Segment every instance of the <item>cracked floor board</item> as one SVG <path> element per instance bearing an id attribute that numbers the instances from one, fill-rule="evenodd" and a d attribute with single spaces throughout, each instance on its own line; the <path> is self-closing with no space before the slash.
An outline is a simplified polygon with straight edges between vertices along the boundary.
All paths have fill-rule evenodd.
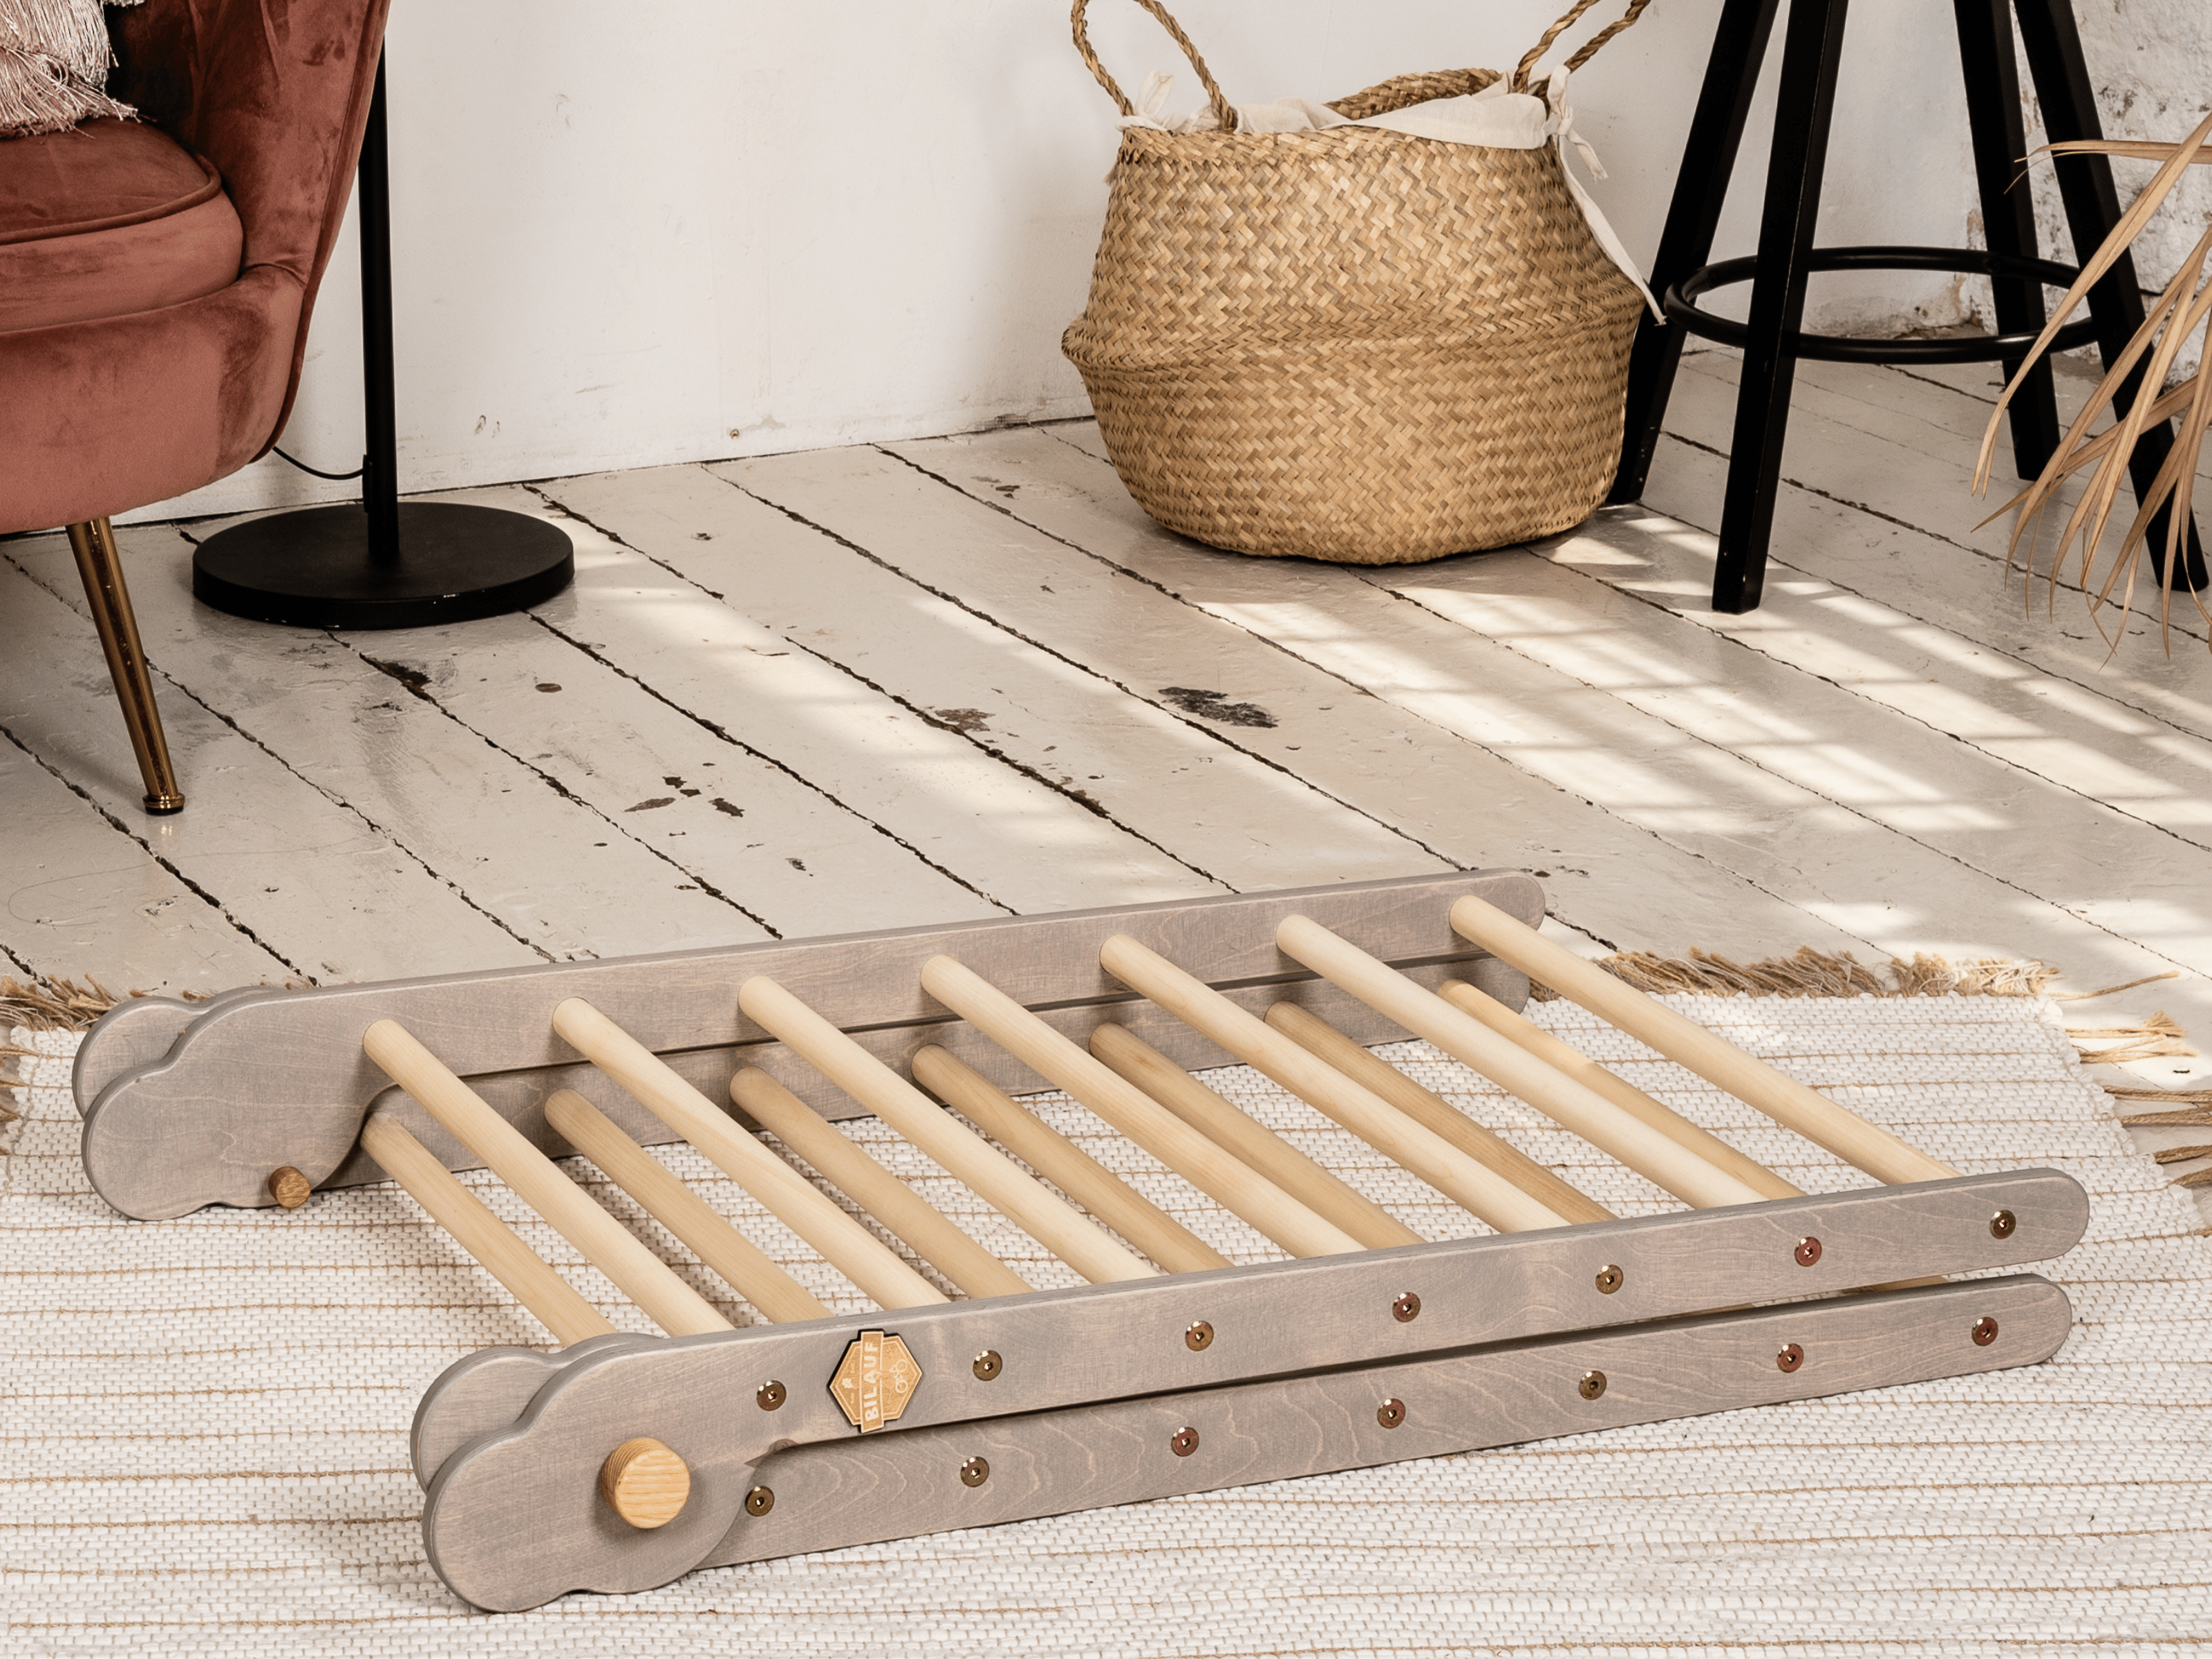
<path id="1" fill-rule="evenodd" d="M 2007 448 L 1987 498 L 1971 493 L 1979 428 L 1959 418 L 1962 397 L 1932 386 L 1923 387 L 1936 418 L 1911 418 L 1834 387 L 1827 376 L 1814 376 L 1796 387 L 1781 475 L 1797 487 L 1974 553 L 1992 588 L 2002 586 L 2010 518 L 1976 528 L 2017 491 Z M 1733 352 L 1714 351 L 1686 356 L 1665 418 L 1667 432 L 1704 446 L 1724 459 L 1731 444 L 1739 358 Z M 2201 659 L 2211 626 L 2185 594 L 2176 594 L 2172 617 L 2177 647 L 2186 636 Z M 2080 591 L 2061 585 L 2055 623 L 2095 639 Z M 2035 569 L 2049 571 L 2048 545 L 2064 524 L 2063 514 L 2046 517 Z M 2039 573 L 2036 618 L 2055 632 Z M 2136 607 L 2156 600 L 2148 579 L 2138 581 Z M 2132 496 L 2122 491 L 2127 512 L 2109 534 L 2117 537 L 2132 511 Z M 2021 607 L 2017 574 L 2010 587 L 2014 609 Z M 2099 562 L 2100 574 L 2109 567 L 2109 554 Z M 1646 504 L 1660 505 L 1647 488 Z M 2069 558 L 2069 568 L 2078 577 L 2078 562 Z"/>
<path id="2" fill-rule="evenodd" d="M 1154 541 L 1123 534 L 1107 558 L 1010 517 L 993 478 L 975 480 L 984 500 L 969 500 L 929 475 L 960 467 L 975 439 L 896 445 L 896 455 L 855 449 L 715 466 L 753 491 L 849 538 L 933 589 L 1212 728 L 1218 739 L 1285 769 L 1455 864 L 1524 867 L 1549 872 L 1558 915 L 1599 937 L 1664 939 L 1668 949 L 1714 938 L 1712 892 L 1726 893 L 1723 950 L 1784 936 L 1848 948 L 1865 942 L 1760 894 L 1749 882 L 1678 850 L 1433 723 L 1375 697 L 1359 684 L 1280 647 L 1206 606 L 1231 588 L 1259 603 L 1281 592 L 1286 566 L 1174 547 L 1164 560 Z M 1034 431 L 1003 434 L 1051 449 L 1055 441 Z M 1206 565 L 1202 573 L 1174 563 L 1192 556 Z M 1265 710 L 1272 724 L 1255 724 L 1251 709 Z"/>
<path id="3" fill-rule="evenodd" d="M 2212 744 L 2084 687 L 2072 687 L 1831 583 L 1784 571 L 1770 579 L 1761 608 L 1739 617 L 1713 613 L 1707 604 L 1716 559 L 1715 538 L 1641 509 L 1607 509 L 1580 531 L 1543 545 L 1542 556 L 1723 637 L 1770 661 L 1798 669 L 1886 711 L 1869 726 L 1864 740 L 1888 764 L 1916 771 L 1907 793 L 1936 803 L 1962 794 L 1986 803 L 2020 789 L 1990 766 L 2011 769 L 2132 820 L 2200 852 L 2212 851 Z M 2084 853 L 2101 836 L 2094 823 L 2037 816 L 2042 836 Z M 2179 851 L 2158 842 L 2108 849 L 2139 872 L 2138 888 L 2159 884 L 2151 866 Z M 1936 747 L 1885 718 L 1890 713 L 1948 741 Z M 2190 857 L 2185 886 L 2202 884 L 2202 860 Z M 1949 769 L 1961 749 L 1972 757 L 1966 776 Z M 1576 584 L 1567 583 L 1560 598 L 1571 604 Z"/>
<path id="4" fill-rule="evenodd" d="M 2212 847 L 2212 653 L 2178 633 L 2167 657 L 2150 621 L 2136 616 L 2115 653 L 2062 592 L 2054 617 L 2038 590 L 2035 613 L 2023 616 L 2020 580 L 2005 580 L 2000 562 L 1799 487 L 1784 485 L 1778 505 L 1767 603 L 1743 617 L 1717 617 L 1703 607 L 1713 558 L 1710 537 L 1645 538 L 1624 585 L 1758 650 L 1824 675 L 2075 792 L 2110 804 L 2199 847 Z M 1673 441 L 1663 445 L 1647 501 L 1681 521 L 1708 526 L 1717 518 L 1726 459 Z M 1918 380 L 1890 375 L 1923 404 L 1981 407 Z M 1711 422 L 1715 412 L 1696 396 L 1685 401 L 1682 421 Z M 1601 557 L 1589 573 L 1612 581 Z"/>
<path id="5" fill-rule="evenodd" d="M 334 637 L 325 630 L 248 623 L 194 602 L 190 591 L 191 544 L 172 528 L 156 526 L 118 532 L 131 570 L 135 606 L 149 659 L 193 696 L 281 757 L 310 785 L 349 806 L 549 960 L 755 940 L 768 934 L 741 911 L 683 883 L 694 880 L 588 806 L 562 795 L 523 759 L 445 714 L 431 684 L 414 689 L 404 665 L 389 672 L 377 667 L 417 637 L 409 629 Z M 73 562 L 58 538 L 46 538 L 17 556 L 35 578 L 78 610 Z M 197 779 L 201 757 L 174 744 L 192 813 L 228 787 L 221 778 Z M 434 664 L 447 678 L 496 672 L 491 638 L 484 662 Z M 477 625 L 495 636 L 503 620 Z M 541 715 L 556 707 L 540 696 Z"/>
<path id="6" fill-rule="evenodd" d="M 1899 414 L 1910 422 L 1934 427 L 1966 441 L 1966 455 L 1975 454 L 2005 380 L 1997 364 L 1930 364 L 1907 368 L 1889 365 L 1800 362 L 1799 383 Z M 2082 358 L 2062 356 L 2055 360 L 2057 405 L 2061 422 L 2071 422 L 2092 393 L 2101 372 Z M 2004 501 L 2022 484 L 2013 465 L 2008 420 L 1997 445 L 1990 493 L 1993 504 Z M 2197 477 L 2212 482 L 2212 451 L 2201 453 Z M 1712 346 L 1693 354 L 1741 356 L 1726 347 Z"/>
<path id="7" fill-rule="evenodd" d="M 672 882 L 693 881 L 723 895 L 783 937 L 801 937 L 996 915 L 1004 912 L 937 869 L 882 827 L 673 705 L 660 693 L 532 616 L 515 615 L 439 628 L 348 636 L 422 679 L 422 694 L 483 739 L 522 757 L 532 769 L 599 815 L 594 841 L 608 840 L 610 823 L 668 860 Z M 619 934 L 624 951 L 676 948 L 676 920 L 639 891 L 633 916 Z M 540 497 L 518 490 L 473 492 L 457 499 L 552 513 Z M 589 562 L 611 547 L 588 523 L 560 518 Z"/>
<path id="8" fill-rule="evenodd" d="M 2007 584 L 1999 562 L 1786 483 L 1778 494 L 1769 582 L 1806 579 L 1888 608 L 1947 639 L 1986 652 L 2023 677 L 2032 694 L 2063 698 L 2075 707 L 2117 706 L 2127 716 L 2144 716 L 2153 739 L 2161 726 L 2196 741 L 2212 738 L 2212 652 L 2177 634 L 2171 661 L 2162 653 L 2154 621 L 2136 616 L 2117 655 L 2080 615 L 2049 612 L 2039 587 L 2033 612 L 2025 611 L 2018 578 Z M 1668 438 L 1662 442 L 1644 505 L 1684 526 L 1711 534 L 1725 485 L 1726 459 Z"/>
<path id="9" fill-rule="evenodd" d="M 648 556 L 677 570 L 779 635 L 945 723 L 977 746 L 1101 812 L 1200 872 L 1237 891 L 1440 872 L 1450 866 L 1407 838 L 1212 735 L 1210 730 L 1118 687 L 1105 667 L 1042 649 L 901 574 L 916 541 L 942 533 L 936 519 L 924 514 L 876 559 L 862 556 L 700 467 L 680 467 L 562 480 L 548 492 Z M 1189 693 L 1212 720 L 1270 720 L 1263 712 L 1206 703 L 1210 693 Z"/>
<path id="10" fill-rule="evenodd" d="M 0 559 L 0 727 L 77 787 L 186 881 L 215 898 L 225 916 L 297 974 L 322 983 L 535 963 L 544 959 L 350 807 L 317 790 L 285 762 L 209 711 L 156 670 L 154 687 L 191 804 L 178 815 L 150 819 L 141 808 L 143 789 L 100 652 L 86 621 L 20 569 L 9 557 Z M 75 969 L 112 982 L 133 978 L 128 963 L 81 963 Z"/>
<path id="11" fill-rule="evenodd" d="M 1023 914 L 1166 899 L 1218 890 L 1218 884 L 1078 802 L 988 754 L 970 741 L 635 550 L 599 534 L 579 534 L 576 585 L 532 613 L 695 719 L 719 729 L 876 824 L 962 886 L 973 902 Z M 874 623 L 894 635 L 907 624 L 896 614 Z"/>
<path id="12" fill-rule="evenodd" d="M 1741 649 L 1680 617 L 1515 550 L 1367 570 L 1287 561 L 1266 574 L 1263 598 L 1239 604 L 1227 592 L 1252 562 L 1194 547 L 1152 525 L 1097 460 L 1033 430 L 945 441 L 997 489 L 1015 485 L 1007 507 L 1079 545 L 1150 560 L 1170 581 L 1209 592 L 1207 604 L 1409 710 L 1605 805 L 1610 811 L 1889 950 L 1935 949 L 1954 956 L 2005 954 L 2025 908 L 2055 957 L 2108 983 L 2212 954 L 2198 914 L 2207 861 L 2202 851 L 1952 741 L 1820 678 Z M 2152 950 L 2105 931 L 2026 887 L 2022 868 L 2051 885 L 2071 909 L 2124 909 Z M 2124 905 L 2109 899 L 2106 869 L 2117 863 L 2136 872 Z M 2049 843 L 2020 836 L 2022 819 L 2044 823 Z"/>
<path id="13" fill-rule="evenodd" d="M 64 782 L 3 737 L 0 737 L 0 961 L 19 973 L 80 978 L 91 973 L 118 994 L 134 990 L 163 994 L 286 980 L 287 965 L 251 939 Z"/>
<path id="14" fill-rule="evenodd" d="M 2001 724 L 1986 708 L 1917 678 L 1909 694 L 1877 679 L 1870 659 L 1823 632 L 1820 617 L 1796 617 L 1770 580 L 1764 634 L 1711 617 L 1661 574 L 1680 556 L 1684 532 L 1669 522 L 1623 508 L 1559 542 L 1550 583 L 1510 566 L 1528 555 L 1451 562 L 1403 579 L 1407 592 L 1566 671 L 1585 675 L 1625 703 L 1832 803 L 1832 811 L 1801 813 L 1773 848 L 1834 896 L 1835 915 L 1901 954 L 1924 948 L 1954 957 L 2027 953 L 2061 963 L 2075 989 L 2181 968 L 2187 976 L 2160 996 L 2196 1005 L 2200 1025 L 2212 1022 L 2212 862 L 2205 849 L 2000 757 L 1960 732 Z M 1716 758 L 1717 802 L 1742 798 Z M 2033 746 L 2012 721 L 2002 746 L 2023 753 Z M 1616 590 L 1610 605 L 1582 587 L 1590 580 Z M 1857 904 L 1887 906 L 1886 915 L 1856 917 Z M 1784 640 L 1795 648 L 1767 654 L 1759 645 Z M 2177 790 L 2170 805 L 2185 812 L 2191 797 Z M 1869 682 L 1885 695 L 1861 696 Z"/>

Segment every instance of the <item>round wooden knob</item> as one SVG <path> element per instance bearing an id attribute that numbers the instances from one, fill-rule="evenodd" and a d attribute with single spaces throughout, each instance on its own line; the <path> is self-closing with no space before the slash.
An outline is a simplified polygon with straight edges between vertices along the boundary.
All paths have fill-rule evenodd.
<path id="1" fill-rule="evenodd" d="M 273 1171 L 267 1180 L 267 1189 L 278 1205 L 287 1209 L 298 1209 L 306 1203 L 313 1189 L 311 1182 L 300 1170 L 289 1165 L 283 1165 Z"/>
<path id="2" fill-rule="evenodd" d="M 691 1486 L 688 1467 L 677 1453 L 658 1440 L 640 1437 L 624 1442 L 610 1455 L 601 1470 L 599 1486 L 604 1501 L 629 1524 L 642 1530 L 658 1528 L 677 1518 L 686 1504 Z"/>

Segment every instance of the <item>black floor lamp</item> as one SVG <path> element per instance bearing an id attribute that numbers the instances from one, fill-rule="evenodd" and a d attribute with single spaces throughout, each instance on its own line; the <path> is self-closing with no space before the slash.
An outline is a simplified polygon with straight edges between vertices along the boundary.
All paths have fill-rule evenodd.
<path id="1" fill-rule="evenodd" d="M 264 623 L 333 629 L 407 628 L 475 619 L 524 609 L 559 593 L 574 580 L 573 544 L 561 528 L 526 514 L 467 504 L 399 501 L 398 490 L 386 83 L 380 58 L 356 175 L 362 281 L 366 431 L 362 501 L 305 508 L 249 520 L 207 538 L 194 555 L 195 598 L 224 612 Z"/>

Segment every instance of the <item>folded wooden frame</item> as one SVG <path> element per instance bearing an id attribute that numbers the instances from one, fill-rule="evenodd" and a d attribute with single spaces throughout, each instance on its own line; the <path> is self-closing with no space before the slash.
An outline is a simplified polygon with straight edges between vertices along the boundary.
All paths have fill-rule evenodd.
<path id="1" fill-rule="evenodd" d="M 149 1000 L 120 1006 L 90 1033 L 76 1065 L 87 1170 L 125 1214 L 158 1219 L 212 1203 L 297 1205 L 313 1188 L 395 1178 L 566 1346 L 472 1354 L 431 1383 L 412 1429 L 428 1557 L 452 1589 L 482 1608 L 520 1610 L 574 1590 L 638 1591 L 711 1566 L 2044 1360 L 2069 1329 L 2063 1292 L 2033 1274 L 1947 1283 L 1934 1276 L 2051 1259 L 2081 1236 L 2086 1195 L 2051 1170 L 1964 1177 L 1537 935 L 1542 894 L 1525 875 L 1473 873 L 308 992 L 238 992 L 198 1006 Z M 1885 1184 L 1809 1195 L 1521 1017 L 1530 975 Z M 1690 1206 L 1622 1220 L 1362 1046 L 1423 1036 Z M 1430 1242 L 1206 1086 L 1188 1068 L 1250 1064 L 1494 1229 L 1482 1237 Z M 1050 1087 L 1066 1091 L 1292 1258 L 1238 1268 L 1010 1097 Z M 1091 1283 L 1036 1291 L 828 1123 L 872 1112 Z M 836 1316 L 641 1149 L 687 1139 L 880 1305 L 878 1313 Z M 621 1334 L 448 1171 L 487 1165 L 669 1334 Z M 550 1161 L 580 1152 L 750 1303 L 763 1322 L 738 1329 Z M 713 1101 L 722 1091 L 912 1254 L 899 1253 Z"/>

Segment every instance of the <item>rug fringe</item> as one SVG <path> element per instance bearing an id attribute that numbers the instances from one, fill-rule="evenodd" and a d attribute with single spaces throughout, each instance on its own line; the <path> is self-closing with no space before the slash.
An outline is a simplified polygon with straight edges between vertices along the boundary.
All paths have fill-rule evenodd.
<path id="1" fill-rule="evenodd" d="M 1597 965 L 1634 988 L 1656 994 L 1734 995 L 1831 998 L 1867 995 L 1885 998 L 1954 994 L 2029 997 L 2039 995 L 2060 970 L 2040 959 L 1987 958 L 1955 965 L 1941 956 L 1917 952 L 1911 959 L 1894 957 L 1878 969 L 1860 963 L 1851 952 L 1823 952 L 1806 945 L 1790 956 L 1744 963 L 1693 947 L 1685 957 L 1667 957 L 1643 951 L 1623 951 L 1599 960 Z M 1532 984 L 1531 994 L 1540 1000 L 1552 1000 L 1559 994 L 1549 987 Z"/>
<path id="2" fill-rule="evenodd" d="M 0 976 L 0 1023 L 34 1030 L 84 1030 L 122 1000 L 89 975 L 82 985 L 70 979 L 52 979 L 27 983 Z M 143 996 L 146 993 L 134 990 L 126 994 L 131 999 Z"/>
<path id="3" fill-rule="evenodd" d="M 2095 1000 L 2144 985 L 2181 977 L 2180 969 L 2172 969 L 2088 992 L 2049 994 L 2052 1000 L 2062 1001 Z"/>
<path id="4" fill-rule="evenodd" d="M 2134 1103 L 2156 1101 L 2168 1103 L 2166 1109 L 2123 1115 L 2121 1123 L 2132 1127 L 2183 1127 L 2212 1123 L 2212 1089 L 2173 1091 L 2106 1085 L 2107 1092 L 2117 1101 Z"/>
<path id="5" fill-rule="evenodd" d="M 2166 1056 L 2195 1057 L 2198 1052 L 2186 1045 L 2185 1030 L 2163 1011 L 2154 1013 L 2149 1019 L 2137 1024 L 2105 1027 L 2068 1026 L 2066 1030 L 2081 1053 L 2083 1065 L 2115 1065 Z M 2091 1049 L 2083 1048 L 2082 1040 L 2112 1040 L 2111 1046 Z"/>

